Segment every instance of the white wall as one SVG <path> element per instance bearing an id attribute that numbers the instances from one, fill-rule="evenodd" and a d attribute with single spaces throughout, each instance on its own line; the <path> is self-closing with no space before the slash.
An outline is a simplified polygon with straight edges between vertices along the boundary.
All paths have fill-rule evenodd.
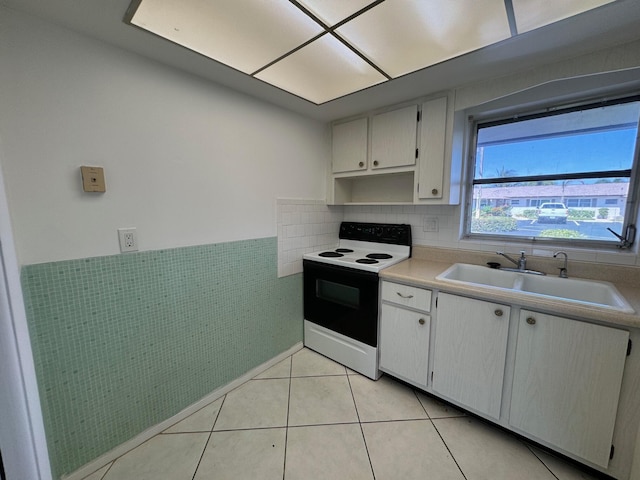
<path id="1" fill-rule="evenodd" d="M 20 283 L 20 275 L 15 253 L 2 175 L 0 170 L 0 386 L 0 410 L 2 417 L 0 424 L 0 446 L 5 472 L 8 479 L 22 479 L 45 480 L 51 479 L 50 468 L 31 347 Z"/>
<path id="2" fill-rule="evenodd" d="M 329 153 L 327 126 L 97 41 L 0 7 L 0 153 L 20 264 L 28 264 L 119 253 L 116 228 L 137 226 L 140 250 L 212 243 L 276 235 L 275 198 L 324 198 L 325 164 Z M 82 193 L 79 168 L 82 164 L 105 167 L 107 190 L 105 194 Z"/>

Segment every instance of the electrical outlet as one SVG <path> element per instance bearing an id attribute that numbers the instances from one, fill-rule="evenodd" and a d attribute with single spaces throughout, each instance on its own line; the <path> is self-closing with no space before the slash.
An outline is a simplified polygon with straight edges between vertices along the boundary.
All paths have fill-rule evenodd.
<path id="1" fill-rule="evenodd" d="M 129 252 L 138 251 L 138 245 L 136 229 L 135 226 L 131 228 L 122 228 L 118 229 L 118 233 L 120 249 L 121 253 Z"/>
<path id="2" fill-rule="evenodd" d="M 424 218 L 423 229 L 424 232 L 438 232 L 438 217 L 436 216 L 425 216 Z"/>

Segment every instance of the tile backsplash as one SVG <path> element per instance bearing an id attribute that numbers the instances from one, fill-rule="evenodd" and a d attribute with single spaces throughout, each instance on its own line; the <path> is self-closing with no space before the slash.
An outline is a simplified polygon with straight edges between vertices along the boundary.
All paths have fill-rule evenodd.
<path id="1" fill-rule="evenodd" d="M 322 200 L 278 200 L 278 233 L 279 275 L 284 276 L 301 271 L 302 253 L 315 251 L 334 246 L 338 243 L 338 230 L 340 221 L 350 221 L 380 223 L 405 223 L 411 225 L 413 245 L 492 253 L 496 251 L 517 252 L 524 250 L 527 255 L 552 258 L 553 253 L 560 248 L 556 245 L 547 245 L 542 242 L 534 243 L 509 242 L 502 239 L 491 240 L 461 239 L 461 207 L 445 205 L 364 205 L 326 206 Z M 569 255 L 570 260 L 617 265 L 640 266 L 640 257 L 632 250 L 617 250 L 609 248 L 581 248 L 564 245 L 561 249 Z M 323 232 L 319 236 L 310 232 Z"/>
<path id="2" fill-rule="evenodd" d="M 294 199 L 277 199 L 276 211 L 278 239 L 278 276 L 282 277 L 302 272 L 302 254 L 336 247 L 338 243 L 338 236 L 339 226 L 343 219 L 343 206 L 327 206 L 324 200 Z"/>

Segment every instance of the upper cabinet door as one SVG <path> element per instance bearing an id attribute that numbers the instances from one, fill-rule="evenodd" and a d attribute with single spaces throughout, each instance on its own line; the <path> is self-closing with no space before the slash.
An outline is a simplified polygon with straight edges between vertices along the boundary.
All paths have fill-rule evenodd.
<path id="1" fill-rule="evenodd" d="M 443 197 L 443 177 L 446 160 L 445 156 L 447 116 L 447 97 L 440 97 L 424 103 L 422 107 L 422 114 L 420 140 L 420 160 L 418 197 L 422 199 L 438 199 Z"/>
<path id="2" fill-rule="evenodd" d="M 371 168 L 375 169 L 416 165 L 417 123 L 418 108 L 416 104 L 410 106 L 373 116 L 372 123 L 372 141 Z"/>
<path id="3" fill-rule="evenodd" d="M 347 122 L 333 125 L 332 132 L 332 169 L 333 173 L 345 172 L 363 170 L 367 170 L 367 138 L 368 120 L 366 117 Z"/>

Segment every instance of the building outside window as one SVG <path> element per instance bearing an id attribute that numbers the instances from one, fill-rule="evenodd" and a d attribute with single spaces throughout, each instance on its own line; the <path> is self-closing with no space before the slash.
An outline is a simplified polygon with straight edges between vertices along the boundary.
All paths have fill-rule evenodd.
<path id="1" fill-rule="evenodd" d="M 468 190 L 465 235 L 476 238 L 505 236 L 526 239 L 550 239 L 590 244 L 595 242 L 615 244 L 619 241 L 608 229 L 623 235 L 627 225 L 634 224 L 637 207 L 632 188 L 635 183 L 637 157 L 638 121 L 640 117 L 640 96 L 557 109 L 509 118 L 477 121 L 474 126 L 475 136 L 474 155 Z"/>

